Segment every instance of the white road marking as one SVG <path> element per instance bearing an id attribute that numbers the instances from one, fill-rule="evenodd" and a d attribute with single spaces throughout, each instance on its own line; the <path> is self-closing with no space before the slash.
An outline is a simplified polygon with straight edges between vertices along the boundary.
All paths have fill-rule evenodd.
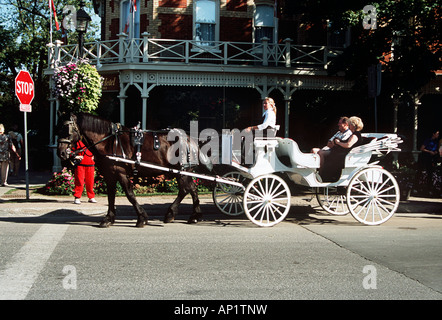
<path id="1" fill-rule="evenodd" d="M 56 224 L 44 224 L 40 228 L 11 259 L 6 265 L 4 269 L 0 270 L 0 300 L 20 300 L 25 299 L 29 291 L 55 248 L 64 235 L 69 226 Z"/>

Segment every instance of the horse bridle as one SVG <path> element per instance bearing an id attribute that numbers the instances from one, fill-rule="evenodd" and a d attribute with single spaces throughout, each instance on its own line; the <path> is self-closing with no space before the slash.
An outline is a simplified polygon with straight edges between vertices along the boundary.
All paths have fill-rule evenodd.
<path id="1" fill-rule="evenodd" d="M 75 120 L 71 116 L 70 120 L 68 120 L 63 122 L 63 126 L 68 126 L 68 130 L 69 138 L 60 138 L 56 141 L 59 143 L 64 143 L 68 145 L 68 146 L 72 146 L 73 142 L 73 136 L 75 132 L 79 137 L 78 141 L 84 140 L 82 135 L 78 126 Z M 93 144 L 87 147 L 85 142 L 85 147 L 70 152 L 70 157 L 75 156 L 79 153 L 89 149 L 112 137 L 116 137 L 116 143 L 118 140 L 118 134 L 122 132 L 119 129 L 120 125 L 115 125 L 115 129 L 112 123 L 112 133 Z M 123 153 L 124 156 L 124 150 Z"/>
<path id="2" fill-rule="evenodd" d="M 56 141 L 59 143 L 65 143 L 69 145 L 72 145 L 73 141 L 73 134 L 76 133 L 80 138 L 79 140 L 83 139 L 82 138 L 82 136 L 78 127 L 75 121 L 71 118 L 71 119 L 64 122 L 63 121 L 63 126 L 68 126 L 68 129 L 69 139 L 64 138 L 60 138 Z"/>

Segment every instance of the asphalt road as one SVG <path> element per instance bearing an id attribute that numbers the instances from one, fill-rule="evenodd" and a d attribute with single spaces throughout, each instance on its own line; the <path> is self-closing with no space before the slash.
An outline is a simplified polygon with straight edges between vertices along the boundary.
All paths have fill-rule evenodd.
<path id="1" fill-rule="evenodd" d="M 256 300 L 341 299 L 359 300 L 412 299 L 442 299 L 442 202 L 438 200 L 423 203 L 418 199 L 401 206 L 395 216 L 383 225 L 374 227 L 360 225 L 350 216 L 333 216 L 315 211 L 315 204 L 300 198 L 285 221 L 271 228 L 259 228 L 244 217 L 230 218 L 218 214 L 210 198 L 202 199 L 205 220 L 196 225 L 189 225 L 185 222 L 191 210 L 190 200 L 186 200 L 176 221 L 170 225 L 161 223 L 167 200 L 144 199 L 140 201 L 152 215 L 150 224 L 143 229 L 134 228 L 136 219 L 124 198 L 118 206 L 119 218 L 114 226 L 108 229 L 96 228 L 106 209 L 106 201 L 103 197 L 95 207 L 91 204 L 73 205 L 70 198 L 65 200 L 32 202 L 19 202 L 15 205 L 0 203 L 0 299 L 58 300 L 63 299 L 98 300 L 118 299 L 169 300 Z"/>

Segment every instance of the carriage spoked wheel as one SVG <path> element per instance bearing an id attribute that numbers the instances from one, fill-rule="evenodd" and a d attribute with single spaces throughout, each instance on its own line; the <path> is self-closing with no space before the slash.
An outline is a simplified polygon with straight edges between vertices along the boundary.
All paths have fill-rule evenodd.
<path id="1" fill-rule="evenodd" d="M 271 174 L 267 174 L 253 179 L 248 185 L 244 193 L 244 209 L 247 216 L 252 222 L 260 226 L 269 227 L 274 225 L 284 220 L 288 213 L 290 208 L 291 193 L 287 184 L 281 177 Z"/>
<path id="2" fill-rule="evenodd" d="M 345 215 L 350 212 L 347 205 L 346 196 L 346 191 L 344 187 L 326 187 L 322 188 L 316 188 L 316 197 L 318 202 L 322 209 L 331 214 L 336 215 Z"/>
<path id="3" fill-rule="evenodd" d="M 347 188 L 347 204 L 351 214 L 355 219 L 364 224 L 371 225 L 378 225 L 383 223 L 390 219 L 396 211 L 398 207 L 400 198 L 400 189 L 393 175 L 387 171 L 381 168 L 366 168 L 356 173 L 351 179 Z"/>
<path id="4" fill-rule="evenodd" d="M 213 200 L 218 210 L 225 214 L 229 216 L 236 216 L 240 215 L 244 213 L 243 202 L 243 197 L 244 191 L 240 187 L 223 183 L 217 182 L 212 194 Z M 223 175 L 223 178 L 230 179 L 239 183 L 246 184 L 248 179 L 240 172 L 230 172 Z"/>

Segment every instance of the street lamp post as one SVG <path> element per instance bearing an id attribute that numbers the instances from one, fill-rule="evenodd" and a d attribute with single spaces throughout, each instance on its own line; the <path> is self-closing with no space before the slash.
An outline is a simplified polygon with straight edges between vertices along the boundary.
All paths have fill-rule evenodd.
<path id="1" fill-rule="evenodd" d="M 85 5 L 85 1 L 81 0 L 80 3 L 80 8 L 77 12 L 76 17 L 77 26 L 76 29 L 78 33 L 79 56 L 82 59 L 84 55 L 84 35 L 87 31 L 88 25 L 89 23 L 92 19 L 91 18 L 84 9 L 83 9 Z"/>

